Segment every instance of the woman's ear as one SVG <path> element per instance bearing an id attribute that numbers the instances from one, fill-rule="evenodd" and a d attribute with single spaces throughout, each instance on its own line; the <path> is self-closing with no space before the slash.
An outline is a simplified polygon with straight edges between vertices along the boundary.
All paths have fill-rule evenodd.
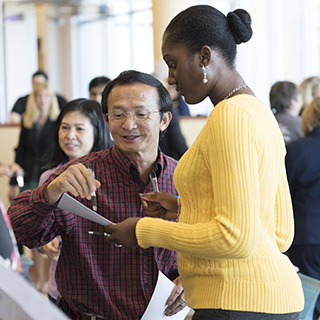
<path id="1" fill-rule="evenodd" d="M 209 46 L 205 45 L 201 48 L 200 53 L 200 62 L 201 66 L 207 67 L 206 66 L 210 63 L 211 57 L 211 48 Z"/>
<path id="2" fill-rule="evenodd" d="M 164 131 L 169 125 L 172 118 L 172 113 L 170 112 L 167 112 L 163 113 L 163 118 L 160 125 L 160 131 Z"/>

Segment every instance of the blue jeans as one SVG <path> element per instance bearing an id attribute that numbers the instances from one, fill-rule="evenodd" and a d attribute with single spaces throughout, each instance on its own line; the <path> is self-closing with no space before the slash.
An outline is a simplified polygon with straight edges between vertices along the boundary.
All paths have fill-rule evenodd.
<path id="1" fill-rule="evenodd" d="M 300 312 L 283 314 L 277 314 L 261 313 L 255 312 L 237 311 L 217 309 L 194 309 L 195 312 L 191 320 L 257 320 L 299 320 L 300 316 Z"/>

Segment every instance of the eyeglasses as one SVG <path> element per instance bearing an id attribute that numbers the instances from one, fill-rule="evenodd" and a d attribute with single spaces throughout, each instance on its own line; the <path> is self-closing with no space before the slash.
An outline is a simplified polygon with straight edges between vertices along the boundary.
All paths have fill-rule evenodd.
<path id="1" fill-rule="evenodd" d="M 136 122 L 142 122 L 148 119 L 149 115 L 152 113 L 158 113 L 162 111 L 157 111 L 151 112 L 147 110 L 141 110 L 137 109 L 137 110 L 130 112 L 115 111 L 115 112 L 105 114 L 108 116 L 109 120 L 113 122 L 118 123 L 125 121 L 127 118 L 128 114 L 130 114 L 132 120 Z"/>

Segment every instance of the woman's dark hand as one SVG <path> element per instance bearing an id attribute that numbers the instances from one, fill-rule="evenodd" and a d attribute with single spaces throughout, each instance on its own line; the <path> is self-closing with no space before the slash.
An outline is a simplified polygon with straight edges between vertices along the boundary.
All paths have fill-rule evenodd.
<path id="1" fill-rule="evenodd" d="M 138 246 L 137 240 L 135 232 L 136 225 L 140 218 L 138 217 L 133 217 L 125 220 L 119 223 L 110 225 L 104 227 L 104 232 L 108 233 L 110 235 L 105 238 L 105 242 L 108 244 L 114 243 L 117 246 L 124 246 L 128 248 L 133 248 Z"/>
<path id="2" fill-rule="evenodd" d="M 157 218 L 161 218 L 171 220 L 177 220 L 177 209 L 178 211 L 177 197 L 169 193 L 163 192 L 162 191 L 156 194 L 155 193 L 139 194 L 146 216 Z"/>

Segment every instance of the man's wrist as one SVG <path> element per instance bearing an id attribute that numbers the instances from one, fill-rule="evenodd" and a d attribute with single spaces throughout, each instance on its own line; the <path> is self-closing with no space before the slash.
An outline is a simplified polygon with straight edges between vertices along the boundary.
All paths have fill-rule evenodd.
<path id="1" fill-rule="evenodd" d="M 58 202 L 61 197 L 63 193 L 59 192 L 54 184 L 54 182 L 51 182 L 47 187 L 47 189 L 46 190 L 48 199 L 48 203 L 52 205 Z"/>

